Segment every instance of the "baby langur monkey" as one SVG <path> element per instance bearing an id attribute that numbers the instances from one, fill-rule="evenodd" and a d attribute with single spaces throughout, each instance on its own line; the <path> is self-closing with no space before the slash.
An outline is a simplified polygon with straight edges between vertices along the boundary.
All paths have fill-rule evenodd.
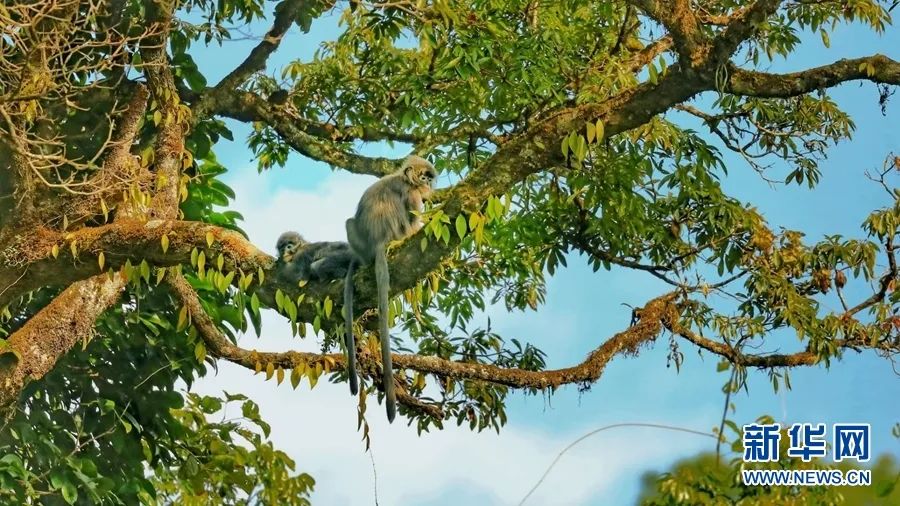
<path id="1" fill-rule="evenodd" d="M 396 406 L 388 320 L 389 272 L 386 257 L 386 247 L 390 242 L 404 239 L 417 232 L 422 226 L 421 220 L 412 212 L 422 212 L 424 199 L 430 196 L 436 175 L 436 171 L 432 164 L 419 156 L 411 155 L 405 159 L 399 170 L 380 179 L 365 191 L 359 202 L 355 216 L 346 221 L 347 238 L 355 257 L 347 271 L 344 289 L 345 333 L 351 393 L 358 394 L 358 384 L 355 360 L 356 350 L 353 332 L 353 275 L 356 268 L 374 262 L 378 300 L 379 335 L 382 350 L 383 382 L 388 420 L 392 422 L 396 415 Z"/>
<path id="2" fill-rule="evenodd" d="M 282 234 L 277 241 L 278 258 L 276 274 L 280 279 L 287 281 L 307 280 L 312 281 L 328 281 L 343 278 L 346 274 L 353 257 L 348 243 L 342 242 L 319 242 L 309 243 L 297 232 L 290 231 Z"/>

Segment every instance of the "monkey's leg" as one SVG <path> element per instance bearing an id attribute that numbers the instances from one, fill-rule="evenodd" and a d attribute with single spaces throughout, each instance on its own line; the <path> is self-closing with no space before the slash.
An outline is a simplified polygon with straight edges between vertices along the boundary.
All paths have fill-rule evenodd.
<path id="1" fill-rule="evenodd" d="M 345 335 L 345 344 L 347 351 L 347 364 L 350 390 L 353 395 L 358 395 L 358 377 L 356 367 L 356 351 L 355 340 L 353 332 L 353 278 L 356 262 L 352 261 L 348 267 L 347 273 L 345 277 L 344 295 Z"/>
<path id="2" fill-rule="evenodd" d="M 383 372 L 383 382 L 387 415 L 389 422 L 393 421 L 396 415 L 396 402 L 392 366 L 392 362 L 388 324 L 388 301 L 390 277 L 386 257 L 385 244 L 379 244 L 376 250 L 375 269 L 378 299 L 379 337 L 381 341 Z"/>

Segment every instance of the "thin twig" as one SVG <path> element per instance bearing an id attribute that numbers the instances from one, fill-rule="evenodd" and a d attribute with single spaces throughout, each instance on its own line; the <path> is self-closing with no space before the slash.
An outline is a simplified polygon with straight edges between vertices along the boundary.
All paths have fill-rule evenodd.
<path id="1" fill-rule="evenodd" d="M 566 452 L 584 440 L 600 432 L 610 429 L 622 427 L 640 427 L 653 428 L 687 433 L 709 437 L 716 438 L 714 434 L 681 427 L 662 424 L 635 422 L 621 423 L 605 426 L 591 431 L 578 438 L 562 450 L 551 463 L 537 482 L 522 499 L 518 506 L 522 506 L 527 500 L 537 489 L 548 475 L 552 469 Z"/>

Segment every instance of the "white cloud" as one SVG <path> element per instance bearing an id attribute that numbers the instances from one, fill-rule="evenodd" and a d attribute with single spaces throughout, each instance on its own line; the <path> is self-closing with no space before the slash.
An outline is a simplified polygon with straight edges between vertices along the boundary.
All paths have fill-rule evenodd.
<path id="1" fill-rule="evenodd" d="M 345 240 L 344 221 L 354 213 L 357 201 L 365 189 L 373 182 L 375 178 L 353 175 L 342 171 L 328 176 L 323 183 L 313 190 L 273 189 L 266 179 L 267 175 L 258 175 L 255 171 L 246 170 L 237 178 L 228 182 L 237 195 L 233 208 L 244 215 L 242 227 L 257 246 L 274 253 L 275 240 L 283 231 L 294 230 L 301 233 L 309 241 Z"/>

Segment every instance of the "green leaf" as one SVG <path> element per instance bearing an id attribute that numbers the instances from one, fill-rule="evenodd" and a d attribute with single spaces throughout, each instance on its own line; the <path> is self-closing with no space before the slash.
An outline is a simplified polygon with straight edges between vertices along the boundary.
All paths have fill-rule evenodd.
<path id="1" fill-rule="evenodd" d="M 250 307 L 254 314 L 259 315 L 260 304 L 259 299 L 256 293 L 255 292 L 251 295 L 250 300 Z"/>
<path id="2" fill-rule="evenodd" d="M 149 265 L 146 260 L 142 260 L 142 261 L 139 267 L 141 276 L 148 285 L 150 281 L 150 274 L 151 274 Z"/>
<path id="3" fill-rule="evenodd" d="M 61 490 L 63 498 L 68 504 L 74 504 L 78 497 L 78 493 L 77 489 L 74 484 L 69 482 L 65 482 L 62 486 Z"/>
<path id="4" fill-rule="evenodd" d="M 464 238 L 467 230 L 467 225 L 466 220 L 462 214 L 458 214 L 455 221 L 456 232 L 460 239 Z"/>

